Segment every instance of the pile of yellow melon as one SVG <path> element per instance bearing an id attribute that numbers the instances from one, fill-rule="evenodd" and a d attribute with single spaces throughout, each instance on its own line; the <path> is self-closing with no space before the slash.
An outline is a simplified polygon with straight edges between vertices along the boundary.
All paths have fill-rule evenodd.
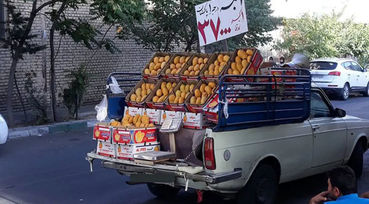
<path id="1" fill-rule="evenodd" d="M 175 75 L 180 73 L 181 69 L 185 66 L 186 62 L 190 59 L 190 56 L 176 56 L 173 60 L 173 61 L 170 65 L 165 71 L 165 74 L 170 74 Z"/>
<path id="2" fill-rule="evenodd" d="M 235 61 L 231 63 L 231 67 L 229 68 L 227 73 L 235 75 L 244 74 L 245 71 L 251 61 L 253 53 L 253 50 L 249 49 L 245 50 L 240 49 L 241 50 L 238 50 L 236 58 L 235 56 Z"/>
<path id="3" fill-rule="evenodd" d="M 144 74 L 150 75 L 153 76 L 157 76 L 160 72 L 165 66 L 168 61 L 169 61 L 170 57 L 169 55 L 165 55 L 167 56 L 158 57 L 154 57 L 153 61 L 149 64 L 149 67 L 144 70 Z"/>
<path id="4" fill-rule="evenodd" d="M 209 59 L 207 57 L 203 57 L 205 58 L 195 56 L 192 61 L 192 65 L 187 68 L 183 73 L 183 75 L 188 76 L 197 76 L 201 73 L 200 72 L 205 65 L 208 61 Z"/>
<path id="5" fill-rule="evenodd" d="M 126 113 L 123 118 L 120 126 L 124 127 L 125 128 L 141 128 L 154 127 L 154 124 L 152 123 L 150 123 L 149 118 L 145 111 L 144 115 L 141 115 L 137 114 L 134 116 L 129 115 L 131 114 Z"/>
<path id="6" fill-rule="evenodd" d="M 214 62 L 215 63 L 210 64 L 208 68 L 204 73 L 205 76 L 217 76 L 222 72 L 230 58 L 230 56 L 226 54 L 219 54 Z"/>
<path id="7" fill-rule="evenodd" d="M 212 94 L 213 93 L 216 86 L 216 83 L 214 82 L 205 82 L 201 84 L 200 87 L 194 90 L 193 95 L 190 99 L 190 104 L 195 105 L 200 105 L 204 104 L 207 100 Z"/>
<path id="8" fill-rule="evenodd" d="M 154 97 L 152 98 L 152 102 L 157 103 L 163 103 L 166 99 L 169 93 L 173 91 L 173 90 L 177 84 L 176 82 L 162 82 L 160 86 L 157 90 Z"/>
<path id="9" fill-rule="evenodd" d="M 179 88 L 175 91 L 175 93 L 169 95 L 169 96 L 168 100 L 170 104 L 183 104 L 190 93 L 192 93 L 193 88 L 195 87 L 195 83 L 182 83 Z"/>
<path id="10" fill-rule="evenodd" d="M 136 89 L 134 93 L 131 94 L 130 99 L 132 102 L 136 102 L 138 103 L 143 102 L 146 97 L 154 90 L 155 86 L 155 84 L 153 83 L 144 83 L 146 82 L 142 83 L 140 87 Z"/>

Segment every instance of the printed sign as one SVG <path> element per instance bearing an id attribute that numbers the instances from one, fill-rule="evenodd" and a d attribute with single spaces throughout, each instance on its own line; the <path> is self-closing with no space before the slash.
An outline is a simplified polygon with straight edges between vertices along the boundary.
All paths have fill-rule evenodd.
<path id="1" fill-rule="evenodd" d="M 195 6 L 198 32 L 200 44 L 202 46 L 216 42 L 222 40 L 244 33 L 248 31 L 247 19 L 246 17 L 245 0 L 212 0 Z"/>

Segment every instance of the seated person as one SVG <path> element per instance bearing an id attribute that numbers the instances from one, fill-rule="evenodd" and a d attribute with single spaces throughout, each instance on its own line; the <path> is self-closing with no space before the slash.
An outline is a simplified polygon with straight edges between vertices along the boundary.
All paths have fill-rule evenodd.
<path id="1" fill-rule="evenodd" d="M 339 167 L 332 170 L 328 173 L 328 190 L 320 193 L 312 198 L 308 204 L 317 204 L 321 203 L 334 204 L 344 204 L 348 203 L 357 204 L 369 204 L 369 199 L 360 198 L 357 193 L 357 186 L 355 174 L 351 168 L 347 166 L 342 166 L 344 167 Z"/>

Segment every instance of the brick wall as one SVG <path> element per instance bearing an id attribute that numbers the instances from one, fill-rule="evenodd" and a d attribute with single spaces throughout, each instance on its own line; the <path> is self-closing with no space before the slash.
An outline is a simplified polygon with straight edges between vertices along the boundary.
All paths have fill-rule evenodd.
<path id="1" fill-rule="evenodd" d="M 56 82 L 57 96 L 61 94 L 71 80 L 67 75 L 72 69 L 76 69 L 80 64 L 88 62 L 89 81 L 89 85 L 85 99 L 85 104 L 95 104 L 101 100 L 101 96 L 104 92 L 106 78 L 109 73 L 116 71 L 141 71 L 144 66 L 152 56 L 153 52 L 143 48 L 132 40 L 128 40 L 124 41 L 120 40 L 115 41 L 116 45 L 122 52 L 113 54 L 105 50 L 99 50 L 93 55 L 94 51 L 88 49 L 81 45 L 77 44 L 70 38 L 66 37 L 62 37 L 59 52 L 56 61 Z M 21 94 L 24 96 L 25 92 L 24 85 L 25 74 L 32 70 L 38 75 L 34 80 L 38 90 L 47 94 L 49 100 L 49 77 L 50 50 L 46 49 L 33 55 L 25 55 L 23 60 L 18 63 L 16 75 Z M 9 50 L 0 48 L 0 112 L 5 112 L 6 108 L 6 93 L 11 61 Z M 50 27 L 50 22 L 40 14 L 36 19 L 33 27 L 32 32 L 41 35 L 35 40 L 39 43 L 48 45 L 48 35 Z M 32 1 L 14 0 L 15 5 L 24 13 L 28 15 L 31 8 Z M 72 11 L 68 12 L 68 15 L 78 18 L 90 19 L 88 7 L 81 7 L 78 12 Z M 15 87 L 12 102 L 16 111 L 22 110 L 18 99 Z M 55 40 L 55 47 L 58 47 L 60 36 L 56 33 Z M 115 28 L 107 34 L 107 38 L 114 36 Z M 47 35 L 45 39 L 40 38 L 44 28 Z M 58 104 L 62 107 L 62 98 L 58 96 Z M 29 103 L 25 100 L 27 109 L 31 109 Z M 94 21 L 93 24 L 102 25 L 100 21 Z M 107 28 L 102 29 L 104 32 Z"/>

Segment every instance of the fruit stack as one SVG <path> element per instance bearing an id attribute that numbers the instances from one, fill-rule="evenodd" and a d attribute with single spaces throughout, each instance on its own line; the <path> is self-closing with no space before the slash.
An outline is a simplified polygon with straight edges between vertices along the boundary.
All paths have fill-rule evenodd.
<path id="1" fill-rule="evenodd" d="M 206 68 L 208 63 L 211 56 L 212 55 L 204 54 L 197 54 L 193 56 L 192 57 L 190 60 L 191 62 L 189 66 L 184 68 L 181 72 L 181 76 L 182 75 L 184 79 L 197 79 L 200 74 L 202 70 Z"/>
<path id="2" fill-rule="evenodd" d="M 233 60 L 231 63 L 231 65 L 227 71 L 227 74 L 234 75 L 241 75 L 245 74 L 246 71 L 250 63 L 251 63 L 254 52 L 254 50 L 250 49 L 241 49 L 237 50 Z"/>
<path id="3" fill-rule="evenodd" d="M 170 93 L 174 90 L 178 83 L 176 80 L 172 79 L 167 79 L 165 80 L 161 80 L 157 83 L 161 85 L 157 87 L 154 91 L 155 93 L 149 98 L 148 99 L 146 103 L 148 107 L 155 109 L 163 109 L 165 108 L 165 104 L 163 103 L 167 100 L 169 93 Z"/>
<path id="4" fill-rule="evenodd" d="M 171 56 L 170 54 L 164 53 L 158 53 L 154 55 L 149 64 L 147 65 L 146 66 L 143 72 L 143 76 L 146 78 L 154 78 L 158 77 L 161 72 L 165 67 L 168 61 L 170 60 Z"/>
<path id="5" fill-rule="evenodd" d="M 179 85 L 173 91 L 169 96 L 167 102 L 167 107 L 169 110 L 176 111 L 185 111 L 185 105 L 186 99 L 190 96 L 194 89 L 194 88 L 198 82 L 196 81 L 181 81 Z"/>
<path id="6" fill-rule="evenodd" d="M 131 90 L 131 92 L 127 95 L 126 99 L 126 103 L 130 105 L 130 106 L 143 107 L 144 107 L 144 103 L 147 98 L 153 94 L 153 90 L 155 89 L 156 82 L 157 81 L 153 80 L 142 79 L 136 86 L 135 88 Z"/>
<path id="7" fill-rule="evenodd" d="M 203 80 L 198 83 L 193 92 L 188 99 L 187 104 L 187 108 L 192 112 L 199 113 L 197 112 L 202 112 L 202 108 L 209 99 L 210 98 L 214 95 L 217 89 L 217 81 L 215 80 Z"/>
<path id="8" fill-rule="evenodd" d="M 170 64 L 165 69 L 162 73 L 162 76 L 164 76 L 167 78 L 179 77 L 180 71 L 185 67 L 191 56 L 187 54 L 176 54 L 178 55 L 174 55 L 171 61 L 169 61 Z"/>
<path id="9" fill-rule="evenodd" d="M 214 55 L 211 59 L 210 64 L 207 69 L 204 70 L 201 74 L 203 79 L 214 78 L 219 78 L 219 76 L 223 75 L 224 72 L 229 65 L 229 61 L 232 55 L 232 53 L 221 53 Z"/>

